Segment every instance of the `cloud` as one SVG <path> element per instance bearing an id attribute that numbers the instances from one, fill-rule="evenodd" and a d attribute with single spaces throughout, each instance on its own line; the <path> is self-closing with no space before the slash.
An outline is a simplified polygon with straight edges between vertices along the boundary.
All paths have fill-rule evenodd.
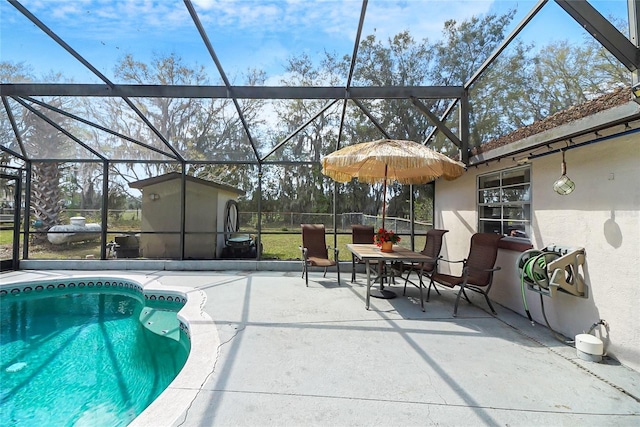
<path id="1" fill-rule="evenodd" d="M 416 40 L 427 38 L 431 40 L 440 38 L 445 20 L 454 19 L 459 21 L 487 13 L 490 9 L 493 3 L 492 1 L 465 1 L 461 2 L 447 1 L 407 1 L 403 2 L 391 1 L 383 1 L 377 2 L 373 1 L 369 3 L 363 33 L 365 35 L 375 33 L 379 39 L 386 39 L 392 37 L 402 31 L 408 30 Z"/>
<path id="2" fill-rule="evenodd" d="M 271 75 L 281 75 L 286 58 L 306 53 L 313 58 L 325 51 L 349 56 L 353 50 L 362 4 L 360 0 L 192 0 L 194 7 L 225 70 L 231 74 L 250 67 L 263 68 Z M 23 0 L 24 5 L 75 49 L 92 61 L 114 64 L 123 53 L 130 53 L 144 61 L 153 52 L 175 51 L 187 59 L 197 58 L 200 64 L 211 64 L 211 59 L 183 2 L 162 0 Z M 416 40 L 427 38 L 433 40 L 440 37 L 444 21 L 448 19 L 461 20 L 488 12 L 494 2 L 482 0 L 467 1 L 369 0 L 362 37 L 375 33 L 378 39 L 384 40 L 404 30 L 409 30 Z M 10 50 L 11 32 L 7 31 L 2 46 Z M 23 16 L 19 23 L 26 28 L 33 27 Z M 21 55 L 18 51 L 9 54 Z"/>

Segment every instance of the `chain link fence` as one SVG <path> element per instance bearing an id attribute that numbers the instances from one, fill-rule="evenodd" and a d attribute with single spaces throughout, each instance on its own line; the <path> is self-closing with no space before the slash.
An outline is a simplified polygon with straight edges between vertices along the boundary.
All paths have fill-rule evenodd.
<path id="1" fill-rule="evenodd" d="M 317 213 L 281 212 L 264 212 L 262 216 L 262 231 L 282 231 L 286 232 L 299 231 L 301 224 L 324 224 L 328 231 L 333 232 L 334 227 L 332 214 Z M 337 233 L 351 233 L 351 226 L 356 224 L 371 225 L 376 229 L 382 227 L 382 217 L 354 212 L 340 214 L 336 216 Z M 385 221 L 385 228 L 400 234 L 411 234 L 411 223 L 410 219 L 386 216 Z M 257 232 L 258 212 L 241 212 L 239 215 L 240 231 Z M 432 222 L 414 221 L 416 234 L 426 233 L 432 227 Z"/>

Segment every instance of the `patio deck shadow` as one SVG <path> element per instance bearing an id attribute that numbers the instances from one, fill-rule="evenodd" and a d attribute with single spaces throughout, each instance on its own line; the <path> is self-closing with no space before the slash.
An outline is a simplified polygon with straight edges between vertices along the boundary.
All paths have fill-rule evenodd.
<path id="1" fill-rule="evenodd" d="M 341 287 L 325 287 L 321 272 L 312 272 L 308 289 L 297 273 L 250 273 L 241 281 L 228 282 L 234 272 L 210 274 L 209 281 L 228 284 L 206 288 L 209 299 L 205 308 L 217 324 L 222 345 L 214 373 L 194 401 L 182 425 L 421 425 L 430 424 L 453 425 L 636 425 L 640 422 L 640 403 L 632 396 L 640 396 L 640 374 L 626 367 L 585 362 L 577 359 L 574 349 L 559 342 L 541 325 L 531 326 L 524 318 L 498 305 L 498 316 L 494 317 L 479 306 L 461 303 L 458 319 L 451 316 L 454 293 L 447 290 L 431 298 L 424 313 L 420 309 L 417 289 L 407 289 L 407 297 L 402 297 L 402 286 L 389 286 L 400 296 L 390 300 L 372 299 L 371 311 L 364 308 L 364 277 L 353 285 L 344 280 Z M 158 281 L 174 281 L 169 272 L 163 272 Z"/>

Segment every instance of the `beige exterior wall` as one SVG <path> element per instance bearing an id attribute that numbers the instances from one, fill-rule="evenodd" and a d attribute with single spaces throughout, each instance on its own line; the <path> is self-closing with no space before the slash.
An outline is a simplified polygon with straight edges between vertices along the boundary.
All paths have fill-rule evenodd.
<path id="1" fill-rule="evenodd" d="M 557 153 L 532 160 L 532 245 L 539 249 L 552 244 L 585 247 L 586 259 L 583 274 L 587 289 L 587 297 L 583 298 L 562 294 L 544 300 L 545 312 L 552 328 L 570 338 L 586 331 L 601 318 L 608 323 L 608 331 L 600 327 L 594 331 L 603 339 L 607 353 L 636 370 L 640 368 L 640 136 L 636 133 L 566 151 L 567 174 L 576 184 L 575 192 L 566 196 L 561 196 L 552 191 L 552 184 L 560 175 L 561 154 Z M 502 159 L 501 161 L 470 168 L 462 178 L 451 182 L 440 180 L 436 183 L 436 198 L 435 227 L 448 229 L 442 253 L 447 259 L 462 259 L 467 256 L 470 236 L 477 230 L 476 179 L 478 175 L 518 166 L 514 161 Z M 491 295 L 493 301 L 525 315 L 520 289 L 520 278 L 515 264 L 520 253 L 501 249 L 497 263 L 503 269 L 497 273 Z M 530 311 L 536 322 L 545 325 L 537 293 L 526 291 Z"/>
<path id="2" fill-rule="evenodd" d="M 219 220 L 219 216 L 217 215 L 219 190 L 203 184 L 187 181 L 186 186 L 187 190 L 185 212 L 185 259 L 215 259 L 217 247 L 217 227 Z M 206 234 L 188 234 L 193 232 L 204 233 Z M 179 179 L 176 184 L 180 184 Z"/>

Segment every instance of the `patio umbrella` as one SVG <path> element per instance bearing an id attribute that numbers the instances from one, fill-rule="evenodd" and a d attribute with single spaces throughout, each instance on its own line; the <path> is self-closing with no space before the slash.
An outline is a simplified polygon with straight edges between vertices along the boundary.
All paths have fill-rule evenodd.
<path id="1" fill-rule="evenodd" d="M 384 184 L 383 193 L 386 198 L 386 187 L 387 181 L 396 181 L 402 184 L 424 184 L 441 177 L 447 180 L 452 180 L 461 176 L 465 170 L 465 165 L 414 141 L 404 140 L 382 139 L 380 140 L 350 145 L 325 156 L 322 160 L 324 174 L 339 182 L 347 182 L 356 177 L 360 182 Z M 382 226 L 384 229 L 385 215 L 385 203 L 383 203 L 383 211 Z"/>

